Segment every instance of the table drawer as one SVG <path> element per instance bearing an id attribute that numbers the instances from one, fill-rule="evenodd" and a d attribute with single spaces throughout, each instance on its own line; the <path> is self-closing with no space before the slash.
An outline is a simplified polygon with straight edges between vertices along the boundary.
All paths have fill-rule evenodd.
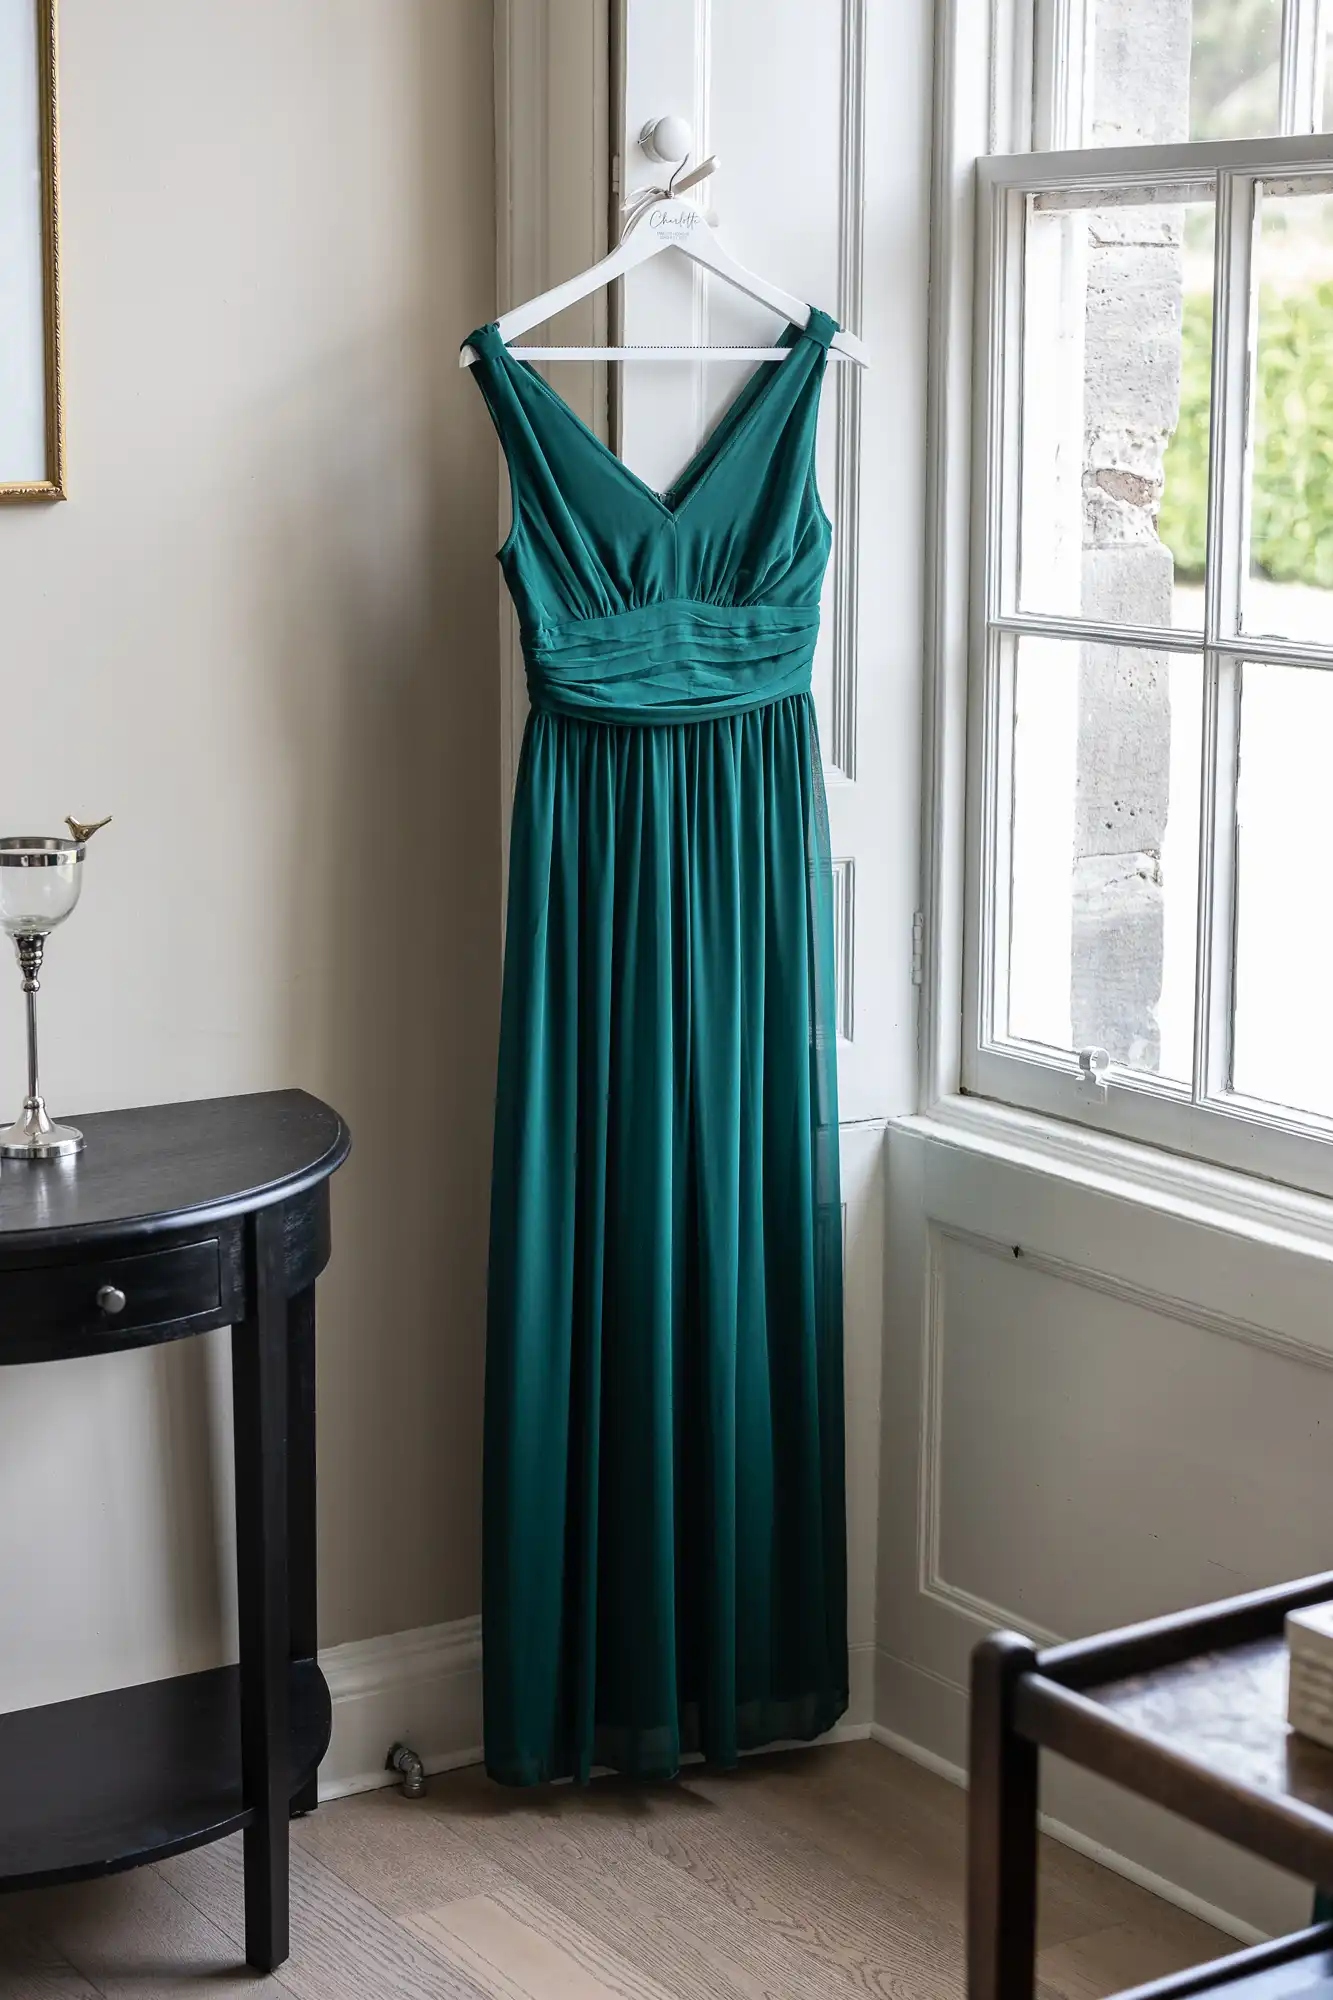
<path id="1" fill-rule="evenodd" d="M 221 1273 L 218 1239 L 212 1238 L 126 1257 L 110 1257 L 78 1263 L 0 1273 L 0 1345 L 9 1337 L 87 1337 L 92 1344 L 100 1334 L 113 1344 L 138 1331 L 219 1311 L 221 1300 Z"/>

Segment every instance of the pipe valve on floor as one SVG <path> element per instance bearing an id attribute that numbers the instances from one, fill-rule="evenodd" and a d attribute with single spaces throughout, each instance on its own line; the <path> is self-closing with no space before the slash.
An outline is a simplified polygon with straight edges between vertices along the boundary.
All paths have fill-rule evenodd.
<path id="1" fill-rule="evenodd" d="M 426 1776 L 420 1756 L 408 1746 L 397 1742 L 391 1749 L 386 1760 L 386 1769 L 397 1771 L 402 1777 L 402 1796 L 411 1799 L 424 1797 L 426 1790 Z"/>

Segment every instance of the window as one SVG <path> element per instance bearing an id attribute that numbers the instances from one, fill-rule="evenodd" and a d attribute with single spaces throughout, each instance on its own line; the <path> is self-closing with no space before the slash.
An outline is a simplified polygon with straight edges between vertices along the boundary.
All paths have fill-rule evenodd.
<path id="1" fill-rule="evenodd" d="M 1050 0 L 1038 19 L 1034 132 L 1074 144 L 982 161 L 978 221 L 978 447 L 974 463 L 970 881 L 963 1078 L 966 1090 L 1333 1192 L 1333 806 L 1333 138 L 1319 135 L 1333 108 L 1326 79 L 1332 0 Z"/>
<path id="2" fill-rule="evenodd" d="M 1105 146 L 1241 139 L 1327 130 L 1333 117 L 1333 67 L 1328 60 L 1333 14 L 1327 0 L 1037 0 L 1037 115 L 1033 122 L 1039 146 Z"/>

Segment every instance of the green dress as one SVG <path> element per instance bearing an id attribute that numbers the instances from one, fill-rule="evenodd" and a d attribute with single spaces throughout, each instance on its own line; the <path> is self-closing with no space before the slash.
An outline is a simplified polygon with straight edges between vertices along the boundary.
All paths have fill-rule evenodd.
<path id="1" fill-rule="evenodd" d="M 477 376 L 510 465 L 514 524 L 499 558 L 519 614 L 531 703 L 514 802 L 493 1175 L 485 1421 L 483 1625 L 486 1765 L 504 1783 L 587 1777 L 595 1765 L 643 1778 L 670 1777 L 691 1750 L 730 1766 L 745 1749 L 826 1731 L 847 1706 L 842 1294 L 829 843 L 810 673 L 831 534 L 814 482 L 819 391 L 836 322 L 815 310 L 783 363 L 761 366 L 670 492 L 655 494 L 612 453 L 533 369 L 507 352 L 493 324 L 471 335 Z"/>

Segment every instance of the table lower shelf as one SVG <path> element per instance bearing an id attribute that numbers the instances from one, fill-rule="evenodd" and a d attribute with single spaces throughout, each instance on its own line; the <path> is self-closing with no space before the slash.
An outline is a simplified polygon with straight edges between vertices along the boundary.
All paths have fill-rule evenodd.
<path id="1" fill-rule="evenodd" d="M 1121 1993 L 1114 2000 L 1219 2000 L 1333 2000 L 1333 1926 L 1322 1924 L 1299 1933 L 1262 1944 Z"/>
<path id="2" fill-rule="evenodd" d="M 0 1890 L 28 1888 L 107 1874 L 171 1855 L 243 1828 L 252 1817 L 241 1801 L 239 1672 L 232 1666 L 0 1716 Z M 290 1671 L 290 1793 L 294 1797 L 316 1772 L 331 1735 L 331 1699 L 316 1661 L 294 1661 Z"/>

